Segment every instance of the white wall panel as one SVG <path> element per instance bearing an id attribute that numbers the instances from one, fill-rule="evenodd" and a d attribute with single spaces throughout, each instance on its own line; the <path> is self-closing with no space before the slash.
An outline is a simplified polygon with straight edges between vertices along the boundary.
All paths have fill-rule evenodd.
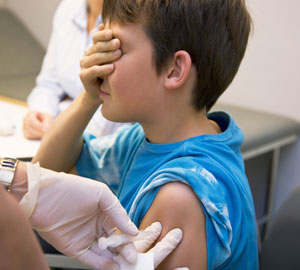
<path id="1" fill-rule="evenodd" d="M 50 36 L 52 25 L 52 20 L 55 10 L 57 6 L 61 0 L 6 0 L 8 8 L 12 10 L 30 30 L 45 48 L 46 48 Z"/>
<path id="2" fill-rule="evenodd" d="M 300 120 L 300 78 L 299 74 L 300 66 L 300 18 L 299 14 L 300 6 L 300 1 L 296 0 L 285 0 L 287 1 L 275 0 L 270 1 L 264 0 L 248 0 L 248 4 L 251 12 L 254 24 L 253 32 L 250 38 L 248 49 L 238 74 L 231 86 L 221 99 L 224 102 L 267 111 L 288 116 Z"/>
<path id="3" fill-rule="evenodd" d="M 6 7 L 6 2 L 8 1 L 4 0 L 0 0 L 0 8 Z"/>

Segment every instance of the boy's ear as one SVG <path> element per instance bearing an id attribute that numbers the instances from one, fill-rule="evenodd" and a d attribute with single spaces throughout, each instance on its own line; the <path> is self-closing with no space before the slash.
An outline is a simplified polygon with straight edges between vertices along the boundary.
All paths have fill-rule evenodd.
<path id="1" fill-rule="evenodd" d="M 168 89 L 172 89 L 177 88 L 183 85 L 187 79 L 190 72 L 191 67 L 192 63 L 191 58 L 188 52 L 181 50 L 182 51 L 177 51 L 174 55 L 168 67 L 166 76 L 165 81 L 165 87 Z"/>

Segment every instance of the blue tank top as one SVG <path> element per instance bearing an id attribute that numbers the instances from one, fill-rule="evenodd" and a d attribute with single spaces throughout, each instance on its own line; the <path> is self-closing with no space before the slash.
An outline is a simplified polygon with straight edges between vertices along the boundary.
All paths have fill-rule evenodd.
<path id="1" fill-rule="evenodd" d="M 151 205 L 158 191 L 164 184 L 174 181 L 180 181 L 190 186 L 198 197 L 206 217 L 207 250 L 208 258 L 208 269 L 253 270 L 258 269 L 258 256 L 255 213 L 250 189 L 244 170 L 244 165 L 240 150 L 243 139 L 243 134 L 230 115 L 224 112 L 214 112 L 209 114 L 208 118 L 218 123 L 223 132 L 216 135 L 204 135 L 188 139 L 180 142 L 168 144 L 153 144 L 147 141 L 142 127 L 138 124 L 121 127 L 119 131 L 107 137 L 97 138 L 89 134 L 84 135 L 84 147 L 75 167 L 80 175 L 101 181 L 107 184 L 117 196 L 133 221 L 138 226 Z"/>

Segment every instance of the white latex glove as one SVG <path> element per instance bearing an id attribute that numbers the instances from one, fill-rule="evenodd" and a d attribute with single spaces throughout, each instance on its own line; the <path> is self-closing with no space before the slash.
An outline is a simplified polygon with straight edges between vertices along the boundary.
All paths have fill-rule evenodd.
<path id="1" fill-rule="evenodd" d="M 105 184 L 92 180 L 74 175 L 55 172 L 41 168 L 36 164 L 27 163 L 28 187 L 28 191 L 22 199 L 20 204 L 31 223 L 34 229 L 38 231 L 41 236 L 60 251 L 68 256 L 75 258 L 87 265 L 100 270 L 113 269 L 119 269 L 118 265 L 113 261 L 111 252 L 107 249 L 103 250 L 99 252 L 97 241 L 99 237 L 109 235 L 116 225 L 124 233 L 131 235 L 137 235 L 138 231 L 136 227 L 131 221 L 119 201 Z M 131 250 L 134 255 L 135 250 Z M 132 259 L 137 259 L 133 255 Z"/>
<path id="2" fill-rule="evenodd" d="M 124 244 L 128 243 L 131 241 L 133 242 L 139 254 L 144 253 L 151 255 L 152 265 L 146 269 L 153 269 L 157 268 L 160 263 L 175 249 L 180 242 L 182 238 L 182 231 L 177 228 L 172 230 L 159 242 L 151 249 L 147 252 L 146 252 L 151 246 L 159 236 L 162 230 L 162 226 L 159 222 L 155 222 L 150 226 L 143 231 L 140 231 L 138 235 L 134 237 L 122 234 L 113 234 L 108 237 L 101 237 L 98 242 L 100 250 L 101 249 L 111 248 L 110 249 L 116 248 L 120 251 L 124 251 L 120 254 L 129 254 L 120 248 Z M 118 262 L 121 270 L 131 270 L 139 269 L 140 265 L 133 265 L 124 260 L 124 256 L 118 256 L 113 259 Z M 147 263 L 149 263 L 149 256 L 143 256 L 139 258 L 138 264 L 144 265 L 140 260 L 147 260 Z M 185 267 L 173 269 L 176 270 L 190 270 Z M 127 249 L 128 245 L 125 245 L 123 249 Z"/>

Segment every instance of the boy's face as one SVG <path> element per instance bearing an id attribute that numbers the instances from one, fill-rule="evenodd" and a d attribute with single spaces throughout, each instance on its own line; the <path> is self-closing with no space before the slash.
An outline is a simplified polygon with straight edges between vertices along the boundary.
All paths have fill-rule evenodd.
<path id="1" fill-rule="evenodd" d="M 163 82 L 163 75 L 158 76 L 152 60 L 152 45 L 142 28 L 141 24 L 131 24 L 123 25 L 113 24 L 108 27 L 113 31 L 113 36 L 121 41 L 121 49 L 122 55 L 118 60 L 114 62 L 115 66 L 114 72 L 105 78 L 102 84 L 100 96 L 103 99 L 102 112 L 105 117 L 110 120 L 120 122 L 140 122 L 141 124 L 145 121 L 149 121 L 161 102 L 160 94 L 162 90 Z"/>

